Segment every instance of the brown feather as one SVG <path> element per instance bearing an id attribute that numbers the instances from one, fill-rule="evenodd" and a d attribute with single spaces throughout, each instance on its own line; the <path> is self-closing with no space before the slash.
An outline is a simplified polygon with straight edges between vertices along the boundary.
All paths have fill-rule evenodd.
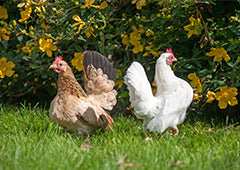
<path id="1" fill-rule="evenodd" d="M 88 77 L 87 87 L 92 87 L 88 96 L 76 79 L 71 69 L 64 60 L 60 60 L 64 66 L 67 65 L 66 70 L 65 68 L 59 73 L 58 84 L 58 90 L 57 94 L 51 103 L 50 112 L 49 111 L 51 121 L 58 124 L 63 127 L 67 128 L 68 130 L 76 132 L 80 135 L 86 134 L 90 134 L 94 130 L 99 129 L 97 128 L 112 129 L 109 127 L 112 127 L 114 122 L 110 115 L 103 109 L 111 110 L 116 103 L 116 98 L 117 92 L 113 89 L 114 85 L 113 81 L 108 79 L 108 77 L 100 68 L 96 70 L 92 64 L 88 64 L 88 72 L 84 74 Z M 87 70 L 84 69 L 85 73 Z"/>
<path id="2" fill-rule="evenodd" d="M 94 66 L 93 67 L 97 69 L 100 68 L 103 72 L 103 73 L 107 75 L 109 79 L 115 82 L 116 78 L 117 68 L 116 70 L 110 62 L 109 62 L 107 58 L 98 52 L 94 51 L 85 51 L 83 55 L 83 66 L 84 68 L 85 78 L 88 79 L 88 74 L 87 76 L 86 71 L 88 67 L 90 64 Z"/>
<path id="3" fill-rule="evenodd" d="M 71 67 L 70 69 L 69 65 L 66 72 L 62 72 L 59 74 L 58 83 L 58 93 L 69 93 L 69 94 L 77 96 L 78 98 L 83 97 L 87 97 L 86 93 L 85 92 L 81 86 L 76 79 L 73 73 Z"/>

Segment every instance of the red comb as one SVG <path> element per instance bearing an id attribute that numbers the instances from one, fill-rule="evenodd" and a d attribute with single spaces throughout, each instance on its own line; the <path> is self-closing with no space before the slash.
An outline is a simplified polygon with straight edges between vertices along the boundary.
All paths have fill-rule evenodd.
<path id="1" fill-rule="evenodd" d="M 59 57 L 57 56 L 54 61 L 53 64 L 57 64 L 58 61 L 63 59 L 60 55 Z"/>
<path id="2" fill-rule="evenodd" d="M 170 48 L 166 50 L 166 53 L 171 53 L 173 56 L 174 58 L 174 55 L 171 48 Z"/>

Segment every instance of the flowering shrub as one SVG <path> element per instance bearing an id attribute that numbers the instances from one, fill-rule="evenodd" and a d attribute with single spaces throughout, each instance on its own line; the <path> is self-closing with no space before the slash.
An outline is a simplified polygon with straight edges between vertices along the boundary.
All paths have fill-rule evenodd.
<path id="1" fill-rule="evenodd" d="M 13 62 L 12 61 L 8 61 L 7 63 L 7 59 L 4 57 L 2 57 L 0 61 L 0 78 L 4 78 L 6 76 L 11 77 L 13 75 L 14 71 L 12 70 L 15 66 Z"/>
<path id="2" fill-rule="evenodd" d="M 196 89 L 192 106 L 196 110 L 204 109 L 203 106 L 214 105 L 216 109 L 225 109 L 238 104 L 238 90 L 240 86 L 239 76 L 240 72 L 239 66 L 240 24 L 240 13 L 238 1 L 227 2 L 210 0 L 200 1 L 191 0 L 185 1 L 169 1 L 165 0 L 159 1 L 134 0 L 130 1 L 87 0 L 83 1 L 79 0 L 64 1 L 60 0 L 13 0 L 4 2 L 0 8 L 0 61 L 0 97 L 10 99 L 28 95 L 39 96 L 48 103 L 56 93 L 57 74 L 51 71 L 47 71 L 55 56 L 62 56 L 71 66 L 78 80 L 82 83 L 82 53 L 86 50 L 97 50 L 113 61 L 115 66 L 118 70 L 116 85 L 118 92 L 118 100 L 121 107 L 129 105 L 127 89 L 123 82 L 124 73 L 134 59 L 138 61 L 145 67 L 150 81 L 155 89 L 153 81 L 155 64 L 158 57 L 168 48 L 172 48 L 175 55 L 178 60 L 172 67 L 176 74 L 190 83 L 192 87 Z"/>
<path id="3" fill-rule="evenodd" d="M 189 25 L 184 26 L 184 30 L 188 31 L 188 38 L 190 38 L 193 34 L 198 35 L 202 34 L 201 33 L 202 28 L 203 30 L 203 26 L 201 24 L 200 18 L 197 18 L 197 20 L 191 16 L 189 19 L 190 23 Z"/>

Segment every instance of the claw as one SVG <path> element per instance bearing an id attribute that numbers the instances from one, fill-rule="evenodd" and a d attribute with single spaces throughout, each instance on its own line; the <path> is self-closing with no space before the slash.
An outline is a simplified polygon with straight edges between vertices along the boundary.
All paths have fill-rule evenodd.
<path id="1" fill-rule="evenodd" d="M 176 125 L 175 127 L 173 127 L 170 131 L 170 135 L 173 136 L 177 136 L 179 132 L 178 128 L 177 127 Z"/>

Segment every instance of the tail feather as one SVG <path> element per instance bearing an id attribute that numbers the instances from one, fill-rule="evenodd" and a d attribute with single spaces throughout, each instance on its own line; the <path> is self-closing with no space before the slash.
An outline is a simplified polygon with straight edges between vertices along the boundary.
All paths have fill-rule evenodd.
<path id="1" fill-rule="evenodd" d="M 87 70 L 88 65 L 92 64 L 97 70 L 98 68 L 102 69 L 103 73 L 107 75 L 110 80 L 115 81 L 116 79 L 117 68 L 116 70 L 111 63 L 110 63 L 106 57 L 99 53 L 95 51 L 85 51 L 84 53 L 83 62 L 84 70 Z"/>
<path id="2" fill-rule="evenodd" d="M 110 130 L 113 126 L 114 122 L 112 118 L 112 117 L 107 114 L 103 114 L 99 116 L 100 119 L 99 120 L 101 127 L 107 129 L 105 130 Z"/>
<path id="3" fill-rule="evenodd" d="M 106 93 L 112 91 L 114 87 L 114 82 L 111 80 L 109 80 L 107 75 L 103 73 L 102 69 L 98 68 L 99 69 L 95 69 L 93 65 L 91 63 L 87 68 L 86 74 L 88 78 L 88 80 L 86 84 L 87 88 L 87 92 L 90 94 L 93 94 L 98 95 L 102 93 Z"/>
<path id="4" fill-rule="evenodd" d="M 133 62 L 129 68 L 128 69 L 124 78 L 125 83 L 127 86 L 129 91 L 130 101 L 133 102 L 137 100 L 146 100 L 152 98 L 153 96 L 150 84 L 148 80 L 145 72 L 144 69 L 141 64 L 137 62 Z"/>
<path id="5" fill-rule="evenodd" d="M 89 98 L 93 101 L 99 103 L 100 106 L 104 109 L 108 110 L 112 110 L 113 106 L 117 103 L 116 97 L 117 93 L 114 89 L 115 82 L 114 84 L 114 82 L 116 78 L 117 69 L 115 69 L 112 65 L 107 59 L 107 58 L 100 54 L 100 53 L 93 51 L 86 51 L 84 54 L 83 62 L 86 87 Z"/>
<path id="6" fill-rule="evenodd" d="M 144 69 L 141 64 L 137 62 L 133 62 L 129 68 L 128 69 L 125 76 L 124 77 L 125 84 L 126 84 L 129 91 L 130 100 L 131 104 L 134 109 L 136 116 L 141 119 L 145 117 L 146 116 L 151 116 L 149 115 L 148 115 L 148 111 L 152 109 L 152 108 L 155 104 L 155 98 L 152 93 L 151 87 L 146 75 Z"/>

